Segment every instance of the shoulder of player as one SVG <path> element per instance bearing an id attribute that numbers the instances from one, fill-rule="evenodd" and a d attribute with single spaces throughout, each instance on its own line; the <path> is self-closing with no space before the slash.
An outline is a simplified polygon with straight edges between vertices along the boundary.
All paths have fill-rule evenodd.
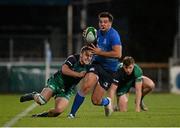
<path id="1" fill-rule="evenodd" d="M 142 70 L 139 65 L 135 64 L 134 67 L 134 71 L 135 75 L 139 75 L 137 76 L 142 75 Z"/>
<path id="2" fill-rule="evenodd" d="M 110 39 L 114 40 L 114 38 L 117 42 L 121 42 L 120 39 L 120 35 L 117 30 L 116 30 L 113 28 L 111 28 L 108 33 L 108 34 L 110 38 Z"/>
<path id="3" fill-rule="evenodd" d="M 77 60 L 79 60 L 80 56 L 79 54 L 74 54 L 74 58 Z"/>
<path id="4" fill-rule="evenodd" d="M 68 56 L 66 60 L 65 59 L 65 63 L 68 62 L 72 64 L 78 62 L 79 61 L 79 57 L 80 55 L 79 54 L 76 54 Z"/>
<path id="5" fill-rule="evenodd" d="M 112 35 L 114 33 L 118 34 L 118 31 L 112 27 L 109 29 L 109 31 Z"/>
<path id="6" fill-rule="evenodd" d="M 140 66 L 139 65 L 135 63 L 134 66 L 134 68 L 138 70 L 142 70 Z"/>

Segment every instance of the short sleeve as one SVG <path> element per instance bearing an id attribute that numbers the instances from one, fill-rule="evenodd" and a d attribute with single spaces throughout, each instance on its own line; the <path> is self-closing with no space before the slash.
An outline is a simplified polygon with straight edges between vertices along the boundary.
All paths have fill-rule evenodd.
<path id="1" fill-rule="evenodd" d="M 135 70 L 134 68 L 135 72 L 134 70 L 135 74 L 135 78 L 136 77 L 135 81 L 138 82 L 142 81 L 142 77 L 143 73 L 141 68 L 137 65 L 135 63 Z"/>
<path id="2" fill-rule="evenodd" d="M 77 60 L 74 55 L 69 56 L 65 61 L 64 64 L 68 65 L 68 67 L 72 68 L 77 61 Z"/>

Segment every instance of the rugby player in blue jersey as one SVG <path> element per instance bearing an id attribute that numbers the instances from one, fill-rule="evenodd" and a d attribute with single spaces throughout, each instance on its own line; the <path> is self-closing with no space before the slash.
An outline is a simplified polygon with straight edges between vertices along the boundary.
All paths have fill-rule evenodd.
<path id="1" fill-rule="evenodd" d="M 92 98 L 92 102 L 94 105 L 105 106 L 105 115 L 108 116 L 110 115 L 112 110 L 111 105 L 111 100 L 109 97 L 103 98 L 104 95 L 110 86 L 113 78 L 113 74 L 117 71 L 117 69 L 119 62 L 119 58 L 121 58 L 122 54 L 122 46 L 120 36 L 116 30 L 112 27 L 113 19 L 113 15 L 108 12 L 102 12 L 98 15 L 99 23 L 99 29 L 97 33 L 97 43 L 96 47 L 92 42 L 90 48 L 94 54 L 94 59 L 91 67 L 87 72 L 85 76 L 80 82 L 81 87 L 75 97 L 74 102 L 72 106 L 70 114 L 67 116 L 70 118 L 74 118 L 76 113 L 83 102 L 85 98 L 85 97 L 91 89 L 95 89 L 93 91 Z"/>

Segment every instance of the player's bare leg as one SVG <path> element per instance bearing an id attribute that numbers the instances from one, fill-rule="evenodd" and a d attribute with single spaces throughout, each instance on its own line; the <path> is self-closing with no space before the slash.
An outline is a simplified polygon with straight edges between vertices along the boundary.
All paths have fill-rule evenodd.
<path id="1" fill-rule="evenodd" d="M 113 111 L 119 111 L 118 108 L 117 103 L 115 106 L 114 104 L 114 100 L 116 95 L 116 91 L 118 87 L 117 85 L 111 84 L 110 88 L 108 90 L 108 97 L 111 98 L 112 105 Z M 118 100 L 117 97 L 116 100 Z M 115 102 L 118 103 L 118 101 Z"/>
<path id="2" fill-rule="evenodd" d="M 26 94 L 20 97 L 20 102 L 24 102 L 28 101 L 33 100 L 40 105 L 43 105 L 47 103 L 52 96 L 53 95 L 53 91 L 49 88 L 44 88 L 41 93 L 34 92 Z"/>
<path id="3" fill-rule="evenodd" d="M 74 118 L 77 111 L 84 101 L 85 97 L 88 93 L 89 92 L 92 90 L 97 83 L 98 82 L 98 78 L 96 74 L 92 73 L 87 73 L 84 78 L 80 81 L 79 86 L 80 84 L 80 89 L 76 95 L 74 99 L 74 100 L 71 110 L 70 115 L 69 113 L 68 118 Z"/>
<path id="4" fill-rule="evenodd" d="M 96 105 L 100 105 L 102 101 L 102 99 L 106 91 L 101 87 L 99 83 L 98 83 L 94 89 L 93 92 L 91 99 L 93 104 Z"/>
<path id="5" fill-rule="evenodd" d="M 97 75 L 93 73 L 89 73 L 84 77 L 85 78 L 81 80 L 80 83 L 81 87 L 80 92 L 83 93 L 81 94 L 85 96 L 86 95 L 90 92 L 88 91 L 91 91 L 93 87 L 97 84 L 98 80 Z"/>
<path id="6" fill-rule="evenodd" d="M 51 117 L 55 117 L 62 113 L 63 111 L 64 113 L 64 111 L 67 107 L 69 103 L 69 100 L 63 97 L 57 97 L 55 100 L 55 108 L 50 110 L 49 112 L 49 116 Z"/>
<path id="7" fill-rule="evenodd" d="M 53 91 L 49 88 L 44 88 L 40 94 L 35 94 L 34 97 L 34 101 L 38 103 L 39 105 L 43 105 L 47 103 L 49 101 L 53 94 Z M 44 103 L 41 101 L 43 98 L 44 102 L 46 103 Z M 42 98 L 42 99 L 41 99 L 41 98 Z"/>
<path id="8" fill-rule="evenodd" d="M 128 108 L 128 100 L 129 94 L 125 94 L 118 97 L 118 103 L 119 111 L 122 112 L 126 112 Z"/>
<path id="9" fill-rule="evenodd" d="M 55 117 L 59 116 L 63 111 L 64 113 L 64 111 L 67 107 L 69 103 L 69 100 L 63 97 L 57 97 L 55 100 L 55 108 L 51 109 L 47 112 L 45 112 L 38 114 L 33 115 L 33 117 Z"/>
<path id="10" fill-rule="evenodd" d="M 155 87 L 155 85 L 153 81 L 149 78 L 145 76 L 143 76 L 143 82 L 142 89 L 143 87 L 142 94 L 141 102 L 140 106 L 142 110 L 147 111 L 148 109 L 148 107 L 144 104 L 143 99 L 145 96 L 146 95 L 152 91 Z"/>
<path id="11" fill-rule="evenodd" d="M 93 94 L 91 98 L 94 105 L 97 105 L 104 106 L 105 112 L 105 116 L 110 116 L 112 114 L 113 110 L 112 101 L 111 103 L 111 98 L 109 97 L 103 98 L 104 95 L 106 91 L 105 89 L 101 87 L 99 83 L 98 82 L 94 89 Z"/>

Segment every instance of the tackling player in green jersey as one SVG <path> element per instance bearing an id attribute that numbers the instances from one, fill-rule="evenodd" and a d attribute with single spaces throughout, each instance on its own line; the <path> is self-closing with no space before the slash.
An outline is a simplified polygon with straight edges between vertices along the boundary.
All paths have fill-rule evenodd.
<path id="1" fill-rule="evenodd" d="M 134 87 L 135 89 L 136 96 L 135 99 L 135 105 L 136 103 L 135 110 L 136 112 L 140 112 L 142 110 L 146 111 L 147 109 L 148 108 L 144 105 L 143 100 L 144 96 L 153 90 L 154 86 L 155 86 L 153 81 L 149 78 L 143 75 L 142 69 L 137 65 L 132 57 L 128 56 L 127 56 L 123 59 L 123 63 L 121 63 L 117 72 L 117 74 L 113 81 L 113 83 L 109 91 L 109 94 L 112 99 L 114 98 L 115 92 L 117 96 L 117 100 L 118 108 L 121 112 L 123 112 L 127 111 L 128 99 L 130 88 Z"/>
<path id="2" fill-rule="evenodd" d="M 65 109 L 68 106 L 70 97 L 75 93 L 75 87 L 79 82 L 85 75 L 88 68 L 91 62 L 92 58 L 92 53 L 90 49 L 86 46 L 85 46 L 81 48 L 81 50 L 80 54 L 76 55 L 72 55 L 67 58 L 64 63 L 58 71 L 52 76 L 47 80 L 47 84 L 45 88 L 41 91 L 41 93 L 34 92 L 32 93 L 26 94 L 20 97 L 20 102 L 23 102 L 33 100 L 40 105 L 43 105 L 47 103 L 50 99 L 50 98 L 54 96 L 55 98 L 55 108 L 43 113 L 33 115 L 33 117 L 55 117 L 62 113 Z"/>

